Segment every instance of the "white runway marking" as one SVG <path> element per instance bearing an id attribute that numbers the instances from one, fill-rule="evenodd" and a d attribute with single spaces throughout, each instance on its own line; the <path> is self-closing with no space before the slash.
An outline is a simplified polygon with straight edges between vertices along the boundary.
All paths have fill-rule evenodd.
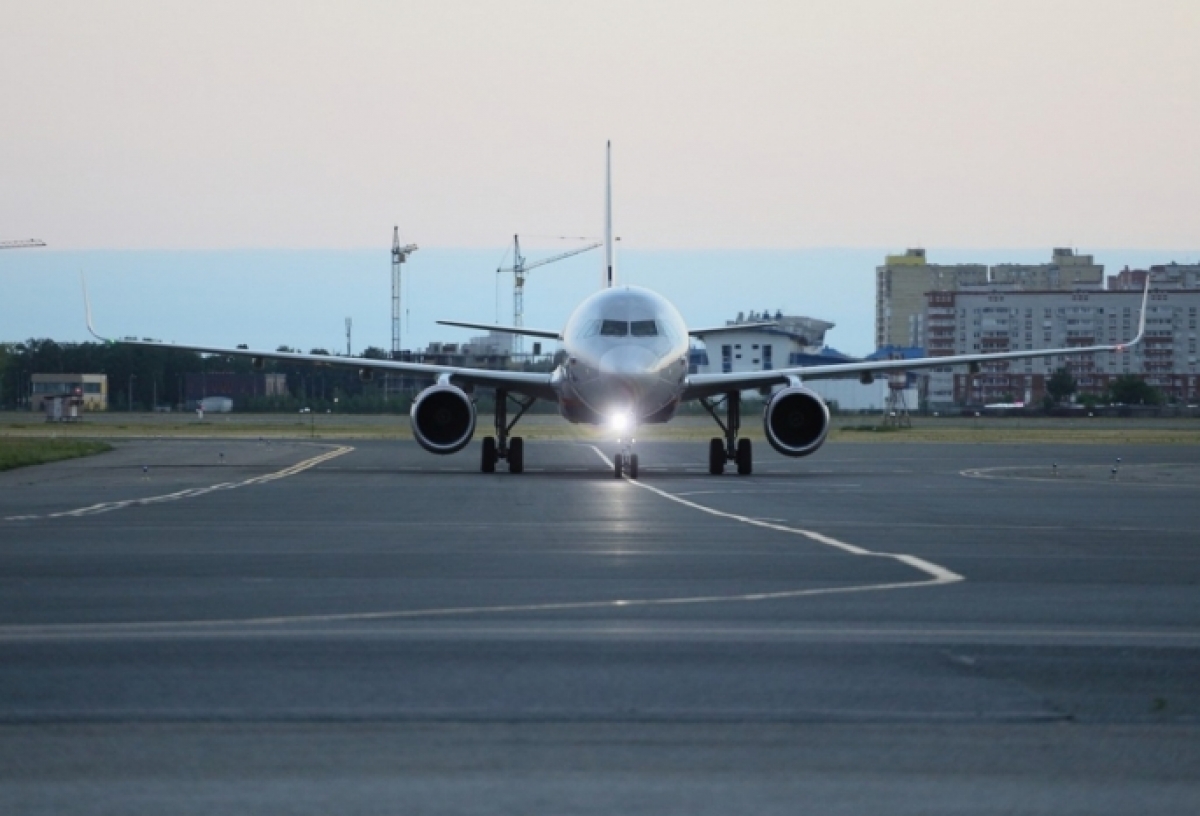
<path id="1" fill-rule="evenodd" d="M 71 517 L 77 518 L 105 513 L 137 506 L 144 506 L 197 497 L 211 493 L 265 483 L 291 476 L 354 450 L 348 446 L 341 446 L 278 471 L 236 482 L 226 482 L 204 487 L 186 489 L 173 493 L 136 499 L 100 503 L 81 508 L 40 515 L 22 515 L 5 517 L 4 521 L 17 521 Z"/>
<path id="2" fill-rule="evenodd" d="M 875 585 L 869 589 L 890 589 L 923 587 L 953 583 L 965 580 L 965 578 L 941 566 L 912 555 L 874 552 L 833 538 L 818 532 L 774 522 L 722 511 L 697 503 L 633 479 L 625 479 L 630 484 L 654 493 L 666 499 L 707 514 L 775 531 L 802 536 L 816 542 L 856 556 L 888 558 L 898 561 L 932 577 L 928 580 L 899 584 Z M 609 467 L 613 467 L 611 460 L 597 447 L 589 446 Z M 854 591 L 866 591 L 867 586 Z"/>
<path id="3" fill-rule="evenodd" d="M 750 637 L 760 641 L 797 642 L 958 643 L 1055 642 L 1067 645 L 1102 642 L 1189 644 L 1200 641 L 1200 630 L 1143 630 L 1066 628 L 1062 629 L 941 627 L 919 628 L 842 627 L 682 626 L 625 627 L 580 625 L 504 625 L 467 623 L 448 627 L 382 630 L 360 627 L 331 629 L 294 627 L 282 631 L 271 627 L 283 623 L 305 624 L 330 622 L 331 615 L 305 618 L 267 618 L 251 620 L 93 624 L 50 624 L 0 627 L 0 643 L 40 640 L 139 639 L 170 638 L 309 637 L 357 637 L 373 635 L 419 639 L 457 637 L 476 638 L 484 636 L 511 640 L 541 638 L 608 639 L 743 641 Z M 948 652 L 947 658 L 969 665 L 972 657 Z M 363 616 L 349 615 L 331 622 L 360 620 Z"/>
<path id="4" fill-rule="evenodd" d="M 212 632 L 223 628 L 247 628 L 401 620 L 409 620 L 519 613 L 603 609 L 611 610 L 707 604 L 745 603 L 928 587 L 964 581 L 964 577 L 945 568 L 912 555 L 873 552 L 819 533 L 769 520 L 728 513 L 703 506 L 634 480 L 627 480 L 631 484 L 701 512 L 754 526 L 800 536 L 851 555 L 894 559 L 930 577 L 924 580 L 788 590 L 772 592 L 656 598 L 626 599 L 389 610 L 366 612 L 183 621 L 155 621 L 97 624 L 58 624 L 10 626 L 0 627 L 0 640 L 79 638 L 154 637 L 169 631 L 174 636 L 193 633 L 197 636 L 227 636 L 231 633 Z M 288 469 L 308 467 L 351 450 L 346 447 Z M 259 481 L 291 475 L 287 470 L 251 481 Z M 589 446 L 611 467 L 612 463 L 594 446 Z"/>
<path id="5" fill-rule="evenodd" d="M 976 479 L 1039 482 L 1049 482 L 1067 485 L 1085 485 L 1090 487 L 1100 484 L 1123 487 L 1179 488 L 1194 490 L 1197 478 L 1195 474 L 1189 474 L 1187 470 L 1194 470 L 1196 466 L 1183 466 L 1173 463 L 1126 463 L 1117 468 L 1114 475 L 1112 464 L 1064 465 L 1060 474 L 1051 466 L 1002 466 L 983 468 L 973 468 L 959 471 L 960 476 Z M 1168 478 L 1147 481 L 1137 477 L 1164 471 Z M 1185 478 L 1178 481 L 1170 481 L 1171 474 L 1183 471 Z"/>

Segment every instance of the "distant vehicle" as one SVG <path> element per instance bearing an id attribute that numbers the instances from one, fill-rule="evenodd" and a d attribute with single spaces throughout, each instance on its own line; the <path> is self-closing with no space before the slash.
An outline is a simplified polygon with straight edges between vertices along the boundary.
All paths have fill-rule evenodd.
<path id="1" fill-rule="evenodd" d="M 494 472 L 498 460 L 507 460 L 510 473 L 523 472 L 523 438 L 509 435 L 519 419 L 538 398 L 556 403 L 562 416 L 570 422 L 610 426 L 621 448 L 614 458 L 615 476 L 637 478 L 639 463 L 633 445 L 638 426 L 671 421 L 682 402 L 696 400 L 709 412 L 725 436 L 709 440 L 708 472 L 721 475 L 729 461 L 735 462 L 739 475 L 752 473 L 751 440 L 740 437 L 741 391 L 783 386 L 764 403 L 763 424 L 768 442 L 781 454 L 796 457 L 810 455 L 824 444 L 830 425 L 830 411 L 820 395 L 804 387 L 803 379 L 857 377 L 869 384 L 877 374 L 1008 360 L 1122 351 L 1142 340 L 1149 284 L 1148 275 L 1137 336 L 1125 344 L 827 364 L 758 371 L 688 375 L 689 335 L 708 336 L 772 323 L 750 324 L 689 330 L 675 307 L 663 297 L 644 288 L 616 285 L 612 220 L 611 145 L 606 166 L 603 289 L 583 300 L 560 331 L 439 320 L 444 325 L 498 331 L 563 342 L 563 363 L 550 373 L 505 371 L 395 361 L 128 340 L 118 342 L 135 345 L 184 349 L 202 353 L 250 356 L 256 364 L 268 359 L 356 367 L 365 380 L 377 372 L 397 371 L 436 379 L 413 400 L 410 413 L 413 436 L 424 449 L 438 455 L 452 454 L 469 445 L 476 427 L 475 387 L 495 388 L 494 435 L 482 438 L 481 471 Z M 515 417 L 508 419 L 509 401 L 517 407 Z"/>
<path id="2" fill-rule="evenodd" d="M 233 400 L 228 397 L 214 396 L 216 397 L 207 397 L 199 401 L 199 408 L 205 412 L 212 413 L 228 413 L 232 411 L 233 407 Z"/>

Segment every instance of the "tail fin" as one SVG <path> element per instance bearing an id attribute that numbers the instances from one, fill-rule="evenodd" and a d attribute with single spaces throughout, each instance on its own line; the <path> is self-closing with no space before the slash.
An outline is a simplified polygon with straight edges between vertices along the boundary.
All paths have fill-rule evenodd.
<path id="1" fill-rule="evenodd" d="M 611 140 L 606 145 L 606 186 L 604 243 L 605 251 L 604 288 L 612 288 L 616 283 L 614 260 L 614 244 L 612 220 L 612 193 L 611 170 Z"/>

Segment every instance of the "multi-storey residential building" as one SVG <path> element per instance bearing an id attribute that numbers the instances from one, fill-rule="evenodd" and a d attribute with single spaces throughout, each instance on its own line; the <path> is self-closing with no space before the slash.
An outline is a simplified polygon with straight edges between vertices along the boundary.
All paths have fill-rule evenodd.
<path id="1" fill-rule="evenodd" d="M 875 348 L 888 346 L 907 347 L 921 344 L 915 341 L 920 334 L 925 302 L 925 293 L 932 291 L 955 291 L 964 286 L 986 285 L 988 274 L 987 266 L 983 264 L 964 264 L 944 265 L 927 263 L 925 250 L 921 248 L 909 249 L 902 255 L 887 255 L 884 265 L 877 268 L 876 321 Z"/>
<path id="2" fill-rule="evenodd" d="M 1055 369 L 1065 366 L 1072 374 L 1081 393 L 1103 394 L 1118 375 L 1143 374 L 1147 383 L 1180 400 L 1191 403 L 1200 399 L 1200 372 L 1197 368 L 1197 314 L 1200 309 L 1200 289 L 1152 290 L 1147 308 L 1145 340 L 1139 346 L 1120 352 L 1101 352 L 1087 355 L 998 362 L 983 366 L 978 373 L 941 371 L 931 374 L 927 391 L 930 404 L 972 404 L 1015 401 L 1036 402 L 1044 396 L 1046 382 Z M 1072 292 L 1020 291 L 928 292 L 926 347 L 931 356 L 1112 344 L 1134 337 L 1139 323 L 1141 291 L 1132 287 L 1117 290 Z"/>
<path id="3" fill-rule="evenodd" d="M 1104 265 L 1095 264 L 1091 255 L 1077 255 L 1071 248 L 1054 248 L 1050 262 L 1043 264 L 999 264 L 991 266 L 988 283 L 989 288 L 1017 290 L 1055 291 L 1103 290 L 1104 286 Z"/>
<path id="4" fill-rule="evenodd" d="M 1042 264 L 999 264 L 989 268 L 983 264 L 940 265 L 927 263 L 925 249 L 908 249 L 905 254 L 887 256 L 885 265 L 877 267 L 876 346 L 925 346 L 926 294 L 930 292 L 949 292 L 979 290 L 1024 291 L 1102 291 L 1104 284 L 1104 267 L 1095 263 L 1091 255 L 1077 255 L 1071 248 L 1054 248 L 1050 262 Z"/>

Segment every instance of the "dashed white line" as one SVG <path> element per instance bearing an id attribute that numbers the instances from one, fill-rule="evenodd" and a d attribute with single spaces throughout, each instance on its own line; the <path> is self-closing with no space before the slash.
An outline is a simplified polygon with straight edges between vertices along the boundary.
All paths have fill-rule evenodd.
<path id="1" fill-rule="evenodd" d="M 340 446 L 324 453 L 278 471 L 254 477 L 238 482 L 225 482 L 208 486 L 183 490 L 172 493 L 142 498 L 100 503 L 81 508 L 40 515 L 22 515 L 5 517 L 3 521 L 21 521 L 70 517 L 77 518 L 105 513 L 137 506 L 145 506 L 197 497 L 220 491 L 235 489 L 252 485 L 266 483 L 291 476 L 352 451 L 352 447 Z"/>

